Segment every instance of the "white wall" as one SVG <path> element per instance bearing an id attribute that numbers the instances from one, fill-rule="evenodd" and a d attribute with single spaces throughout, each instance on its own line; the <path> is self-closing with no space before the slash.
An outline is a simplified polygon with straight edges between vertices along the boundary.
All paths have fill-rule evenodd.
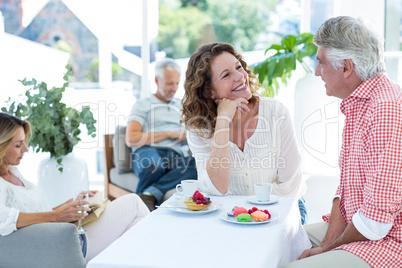
<path id="1" fill-rule="evenodd" d="M 69 56 L 68 53 L 12 35 L 5 33 L 0 34 L 0 93 L 0 104 L 10 96 L 15 96 L 16 94 L 25 92 L 25 88 L 18 80 L 35 78 L 39 81 L 46 81 L 51 86 L 60 85 L 64 82 L 63 77 L 66 72 L 65 66 L 67 65 Z"/>
<path id="2" fill-rule="evenodd" d="M 385 0 L 334 0 L 334 16 L 345 16 L 360 17 L 366 20 L 368 20 L 375 31 L 382 36 L 384 36 L 384 30 L 385 8 Z"/>

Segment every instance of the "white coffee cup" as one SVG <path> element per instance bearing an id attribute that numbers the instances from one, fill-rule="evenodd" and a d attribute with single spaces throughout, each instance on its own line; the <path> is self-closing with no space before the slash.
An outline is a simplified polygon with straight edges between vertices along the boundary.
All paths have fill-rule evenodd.
<path id="1" fill-rule="evenodd" d="M 181 184 L 176 185 L 176 190 L 179 194 L 184 195 L 187 199 L 187 197 L 191 197 L 198 188 L 198 181 L 196 180 L 183 180 L 182 179 Z"/>
<path id="2" fill-rule="evenodd" d="M 272 187 L 272 183 L 267 183 L 263 182 L 265 183 L 256 183 L 254 184 L 254 188 L 256 196 L 257 201 L 265 202 L 270 200 Z"/>

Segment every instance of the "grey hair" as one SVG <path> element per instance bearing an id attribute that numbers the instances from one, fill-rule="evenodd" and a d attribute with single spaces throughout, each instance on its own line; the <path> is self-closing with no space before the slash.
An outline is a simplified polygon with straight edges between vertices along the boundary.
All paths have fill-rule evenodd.
<path id="1" fill-rule="evenodd" d="M 329 19 L 321 25 L 314 37 L 314 43 L 318 46 L 327 48 L 327 57 L 333 68 L 337 69 L 343 66 L 343 59 L 352 59 L 356 73 L 359 78 L 364 81 L 385 72 L 384 52 L 383 39 L 371 29 L 368 25 L 364 23 L 362 19 L 358 19 L 346 16 L 340 16 Z"/>
<path id="2" fill-rule="evenodd" d="M 180 74 L 181 72 L 180 67 L 177 63 L 177 62 L 170 58 L 165 58 L 156 62 L 155 67 L 155 76 L 159 79 L 163 79 L 165 70 L 174 70 L 178 72 Z"/>

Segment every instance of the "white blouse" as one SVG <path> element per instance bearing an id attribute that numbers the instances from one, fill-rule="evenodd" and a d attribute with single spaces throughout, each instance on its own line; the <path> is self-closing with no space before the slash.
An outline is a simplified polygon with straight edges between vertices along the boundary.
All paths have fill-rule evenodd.
<path id="1" fill-rule="evenodd" d="M 27 212 L 25 213 L 52 211 L 52 209 L 45 196 L 39 188 L 32 183 L 24 179 L 21 174 L 15 166 L 11 166 L 10 168 L 13 174 L 19 178 L 23 182 L 24 186 L 19 186 L 12 184 L 0 177 L 0 235 L 5 236 L 17 230 L 16 225 L 18 217 L 20 212 Z"/>
<path id="2" fill-rule="evenodd" d="M 230 152 L 231 172 L 229 189 L 226 194 L 239 195 L 254 195 L 254 183 L 263 182 L 273 182 L 272 194 L 276 195 L 296 198 L 300 198 L 306 191 L 306 184 L 302 178 L 301 169 L 301 156 L 298 148 L 291 118 L 289 113 L 285 106 L 276 100 L 269 98 L 261 97 L 259 103 L 258 121 L 255 131 L 249 139 L 245 141 L 244 151 L 241 151 L 234 143 L 230 142 Z M 189 129 L 187 136 L 190 148 L 196 161 L 200 191 L 213 195 L 222 195 L 215 187 L 212 183 L 206 170 L 206 166 L 211 153 L 212 143 L 212 139 L 205 139 L 198 136 Z"/>

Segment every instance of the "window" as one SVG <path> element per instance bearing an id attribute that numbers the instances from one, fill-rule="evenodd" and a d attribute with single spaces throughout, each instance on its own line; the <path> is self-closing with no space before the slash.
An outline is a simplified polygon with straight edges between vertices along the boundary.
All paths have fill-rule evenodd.
<path id="1" fill-rule="evenodd" d="M 386 0 L 385 15 L 385 54 L 387 73 L 391 80 L 400 84 L 402 83 L 402 2 L 399 0 Z"/>

